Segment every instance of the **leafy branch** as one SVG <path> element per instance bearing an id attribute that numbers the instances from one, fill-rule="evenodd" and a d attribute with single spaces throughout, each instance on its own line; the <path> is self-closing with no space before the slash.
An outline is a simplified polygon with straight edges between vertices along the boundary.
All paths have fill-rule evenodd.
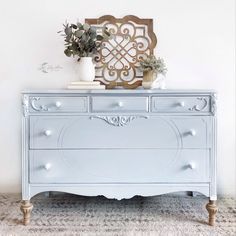
<path id="1" fill-rule="evenodd" d="M 64 36 L 65 46 L 66 49 L 64 51 L 65 55 L 69 57 L 73 56 L 78 56 L 78 61 L 79 61 L 81 57 L 90 57 L 96 54 L 100 49 L 102 40 L 107 39 L 111 36 L 107 29 L 105 28 L 102 29 L 100 34 L 97 33 L 97 28 L 93 27 L 86 23 L 82 25 L 79 21 L 77 24 L 71 24 L 67 23 L 63 24 L 63 30 L 58 32 L 59 33 L 64 33 L 60 35 Z"/>
<path id="2" fill-rule="evenodd" d="M 149 71 L 153 71 L 157 74 L 161 74 L 165 75 L 167 71 L 167 69 L 163 59 L 159 57 L 158 60 L 154 55 L 150 55 L 145 59 L 140 62 L 140 70 L 144 72 Z"/>

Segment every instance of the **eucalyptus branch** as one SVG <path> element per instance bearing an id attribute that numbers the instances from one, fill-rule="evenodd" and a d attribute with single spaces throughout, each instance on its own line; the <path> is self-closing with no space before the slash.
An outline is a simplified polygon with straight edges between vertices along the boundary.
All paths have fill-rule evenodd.
<path id="1" fill-rule="evenodd" d="M 108 32 L 106 28 L 103 28 L 100 35 L 97 32 L 97 28 L 93 27 L 86 23 L 82 25 L 79 21 L 75 24 L 70 24 L 66 22 L 63 26 L 63 31 L 59 31 L 58 33 L 64 33 L 60 35 L 64 37 L 65 44 L 65 48 L 64 52 L 66 56 L 70 57 L 73 56 L 73 57 L 78 56 L 78 61 L 82 57 L 91 57 L 96 54 L 99 50 L 101 45 L 102 40 L 108 38 L 112 35 Z"/>

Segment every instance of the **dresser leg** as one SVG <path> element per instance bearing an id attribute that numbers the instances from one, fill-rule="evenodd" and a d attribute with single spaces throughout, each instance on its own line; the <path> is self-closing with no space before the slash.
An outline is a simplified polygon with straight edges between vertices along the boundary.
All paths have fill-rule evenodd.
<path id="1" fill-rule="evenodd" d="M 209 202 L 206 206 L 206 208 L 209 214 L 209 224 L 210 226 L 214 226 L 216 217 L 215 217 L 218 210 L 217 206 L 216 205 L 216 201 L 210 200 L 209 201 Z"/>
<path id="2" fill-rule="evenodd" d="M 24 225 L 28 225 L 30 223 L 30 219 L 32 208 L 33 210 L 33 205 L 31 204 L 29 200 L 23 200 L 21 203 L 20 210 L 22 211 L 23 215 L 23 223 Z"/>

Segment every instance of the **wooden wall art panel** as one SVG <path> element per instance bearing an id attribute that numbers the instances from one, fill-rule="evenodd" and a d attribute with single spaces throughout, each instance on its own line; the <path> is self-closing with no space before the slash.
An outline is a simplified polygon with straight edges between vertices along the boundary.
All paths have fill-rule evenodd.
<path id="1" fill-rule="evenodd" d="M 96 76 L 95 80 L 105 84 L 107 88 L 113 88 L 119 86 L 126 88 L 135 88 L 141 85 L 143 76 L 143 72 L 139 71 L 138 67 L 140 60 L 147 57 L 148 55 L 152 54 L 157 42 L 156 37 L 153 31 L 153 19 L 141 19 L 135 16 L 129 15 L 122 18 L 116 18 L 110 15 L 106 15 L 96 19 L 86 19 L 85 22 L 95 27 L 99 30 L 105 26 L 112 35 L 111 39 L 103 40 L 101 49 L 98 55 L 95 59 L 96 65 Z"/>

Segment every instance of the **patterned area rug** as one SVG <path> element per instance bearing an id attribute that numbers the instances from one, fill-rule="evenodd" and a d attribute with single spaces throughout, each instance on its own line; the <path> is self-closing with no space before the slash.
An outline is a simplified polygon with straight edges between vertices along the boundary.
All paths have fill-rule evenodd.
<path id="1" fill-rule="evenodd" d="M 118 201 L 116 200 L 109 200 L 104 197 L 85 197 L 67 194 L 59 195 L 54 195 L 48 198 L 43 195 L 35 196 L 32 200 L 34 207 L 32 215 L 31 224 L 25 227 L 21 223 L 22 215 L 19 209 L 20 203 L 20 195 L 4 194 L 0 196 L 0 236 L 20 235 L 29 236 L 39 235 L 50 236 L 54 235 L 59 236 L 63 235 L 110 236 L 122 236 L 126 235 L 131 236 L 159 236 L 209 235 L 214 236 L 219 235 L 236 236 L 236 204 L 235 199 L 229 198 L 222 198 L 218 200 L 218 204 L 219 210 L 217 214 L 217 222 L 215 227 L 207 226 L 208 215 L 205 206 L 208 200 L 200 196 L 195 197 L 164 195 L 155 197 L 141 197 L 137 196 L 131 199 Z"/>

